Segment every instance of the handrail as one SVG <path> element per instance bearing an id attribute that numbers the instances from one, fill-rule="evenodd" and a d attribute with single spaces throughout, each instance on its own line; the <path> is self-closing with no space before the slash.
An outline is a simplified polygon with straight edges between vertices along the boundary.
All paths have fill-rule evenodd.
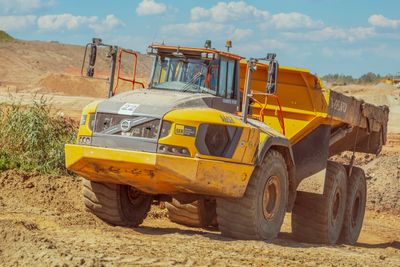
<path id="1" fill-rule="evenodd" d="M 113 90 L 112 95 L 115 95 L 119 85 L 119 80 L 127 81 L 132 83 L 132 89 L 134 89 L 135 84 L 138 84 L 142 86 L 142 88 L 146 88 L 145 87 L 144 83 L 136 81 L 136 73 L 137 67 L 138 55 L 137 53 L 130 50 L 122 49 L 122 47 L 119 51 L 118 59 L 118 63 L 117 78 L 116 85 L 114 89 Z M 129 54 L 133 56 L 134 56 L 133 72 L 133 76 L 132 79 L 121 77 L 121 70 L 122 54 L 124 53 Z"/>
<path id="2" fill-rule="evenodd" d="M 284 116 L 281 104 L 280 105 L 279 97 L 276 95 L 267 93 L 257 92 L 251 92 L 252 96 L 257 95 L 264 95 L 265 97 L 264 105 L 259 101 L 253 97 L 252 98 L 253 100 L 259 104 L 260 104 L 261 108 L 260 112 L 259 113 L 259 118 L 261 122 L 264 122 L 264 112 L 266 108 L 268 101 L 268 97 L 272 97 L 272 98 L 276 99 L 279 109 L 279 115 L 278 119 L 280 123 L 282 130 L 283 135 L 285 135 L 285 131 Z"/>

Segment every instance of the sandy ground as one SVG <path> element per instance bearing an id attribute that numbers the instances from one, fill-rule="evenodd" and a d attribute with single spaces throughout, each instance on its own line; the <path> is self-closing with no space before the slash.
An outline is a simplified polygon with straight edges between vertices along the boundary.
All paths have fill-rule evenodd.
<path id="1" fill-rule="evenodd" d="M 143 265 L 158 266 L 250 266 L 278 265 L 293 266 L 400 266 L 400 233 L 399 216 L 371 211 L 367 212 L 363 230 L 358 244 L 354 246 L 341 245 L 333 246 L 313 245 L 291 241 L 289 213 L 286 218 L 279 238 L 271 243 L 260 241 L 239 241 L 221 237 L 219 232 L 187 227 L 172 223 L 165 217 L 165 211 L 156 205 L 141 227 L 133 229 L 109 226 L 84 210 L 81 198 L 80 178 L 68 177 L 50 177 L 11 171 L 0 174 L 0 266 L 11 266 L 41 265 L 48 266 L 108 266 L 112 265 L 123 266 L 139 266 Z"/>
<path id="2" fill-rule="evenodd" d="M 144 265 L 157 266 L 182 265 L 219 266 L 280 265 L 293 266 L 400 266 L 400 134 L 400 90 L 384 85 L 371 86 L 341 86 L 333 89 L 373 103 L 390 106 L 389 140 L 381 155 L 359 155 L 356 163 L 365 169 L 368 185 L 368 210 L 359 242 L 356 246 L 339 245 L 335 246 L 326 246 L 298 243 L 291 240 L 290 213 L 286 218 L 279 239 L 271 243 L 256 241 L 240 241 L 222 238 L 219 232 L 186 227 L 169 222 L 166 211 L 156 206 L 140 228 L 132 229 L 109 226 L 84 210 L 81 194 L 81 182 L 79 178 L 69 177 L 52 177 L 12 171 L 0 173 L 0 266 L 74 266 L 78 265 L 89 266 L 140 266 Z M 79 76 L 82 47 L 42 42 L 15 42 L 0 45 L 0 103 L 18 101 L 29 105 L 34 97 L 45 97 L 53 102 L 54 110 L 68 116 L 79 119 L 82 108 L 87 104 L 106 95 L 107 85 L 103 80 L 90 80 Z M 149 71 L 150 59 L 144 56 L 138 60 L 144 65 L 138 76 L 144 81 Z M 106 61 L 100 59 L 99 77 L 107 74 Z M 346 163 L 350 156 L 344 153 L 340 159 Z"/>

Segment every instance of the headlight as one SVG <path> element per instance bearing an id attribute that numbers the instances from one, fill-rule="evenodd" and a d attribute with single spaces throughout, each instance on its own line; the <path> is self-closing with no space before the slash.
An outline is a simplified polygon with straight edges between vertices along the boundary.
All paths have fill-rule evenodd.
<path id="1" fill-rule="evenodd" d="M 78 143 L 82 145 L 90 145 L 91 143 L 91 137 L 89 136 L 80 136 L 79 139 Z"/>
<path id="2" fill-rule="evenodd" d="M 184 147 L 175 146 L 162 144 L 159 144 L 158 147 L 158 152 L 164 154 L 168 154 L 182 156 L 190 156 L 190 153 L 188 149 Z"/>

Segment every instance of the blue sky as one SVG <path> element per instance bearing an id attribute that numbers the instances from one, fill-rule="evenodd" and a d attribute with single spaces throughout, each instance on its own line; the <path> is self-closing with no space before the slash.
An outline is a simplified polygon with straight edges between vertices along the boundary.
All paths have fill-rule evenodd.
<path id="1" fill-rule="evenodd" d="M 261 0 L 243 1 L 139 0 L 135 1 L 121 0 L 116 1 L 98 0 L 73 1 L 69 0 L 0 0 L 0 28 L 7 31 L 17 38 L 28 40 L 56 40 L 62 42 L 76 44 L 85 44 L 94 36 L 102 37 L 105 42 L 116 44 L 143 52 L 151 42 L 164 42 L 168 44 L 192 46 L 203 46 L 205 39 L 211 39 L 215 48 L 224 49 L 225 40 L 232 39 L 234 47 L 232 51 L 246 57 L 260 57 L 269 52 L 277 52 L 280 64 L 307 68 L 321 75 L 329 73 L 340 73 L 358 76 L 370 71 L 383 74 L 400 72 L 400 0 Z"/>

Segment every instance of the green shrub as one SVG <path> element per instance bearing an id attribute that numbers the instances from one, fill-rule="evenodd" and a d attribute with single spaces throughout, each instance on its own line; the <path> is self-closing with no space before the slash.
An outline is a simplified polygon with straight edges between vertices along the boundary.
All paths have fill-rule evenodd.
<path id="1" fill-rule="evenodd" d="M 77 123 L 69 118 L 58 115 L 52 112 L 52 106 L 50 102 L 42 97 L 38 99 L 35 98 L 33 104 L 28 106 L 23 106 L 20 102 L 16 101 L 10 105 L 0 105 L 0 170 L 11 169 L 17 168 L 28 171 L 37 171 L 42 173 L 57 174 L 66 173 L 64 158 L 64 144 L 74 141 L 77 130 Z"/>
<path id="2" fill-rule="evenodd" d="M 0 30 L 0 42 L 8 42 L 16 40 L 10 35 L 7 32 Z"/>

